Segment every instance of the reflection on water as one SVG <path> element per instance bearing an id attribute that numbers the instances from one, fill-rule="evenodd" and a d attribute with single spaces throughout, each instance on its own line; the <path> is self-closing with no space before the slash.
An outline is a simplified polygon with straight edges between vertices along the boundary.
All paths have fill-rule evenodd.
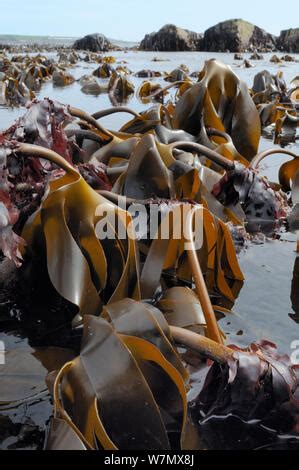
<path id="1" fill-rule="evenodd" d="M 294 62 L 279 64 L 274 64 L 269 61 L 272 54 L 264 54 L 264 60 L 258 61 L 251 61 L 255 66 L 249 69 L 241 68 L 239 62 L 234 60 L 234 54 L 222 53 L 190 52 L 161 53 L 128 51 L 127 53 L 119 52 L 113 52 L 108 54 L 115 57 L 117 62 L 116 65 L 120 65 L 124 60 L 128 63 L 125 64 L 134 74 L 143 69 L 149 69 L 161 72 L 169 72 L 184 63 L 189 69 L 190 73 L 201 70 L 204 64 L 205 60 L 215 58 L 222 61 L 227 64 L 231 65 L 234 72 L 250 86 L 252 86 L 255 74 L 265 69 L 274 74 L 282 70 L 288 85 L 293 78 L 298 74 L 298 64 Z M 45 83 L 37 95 L 40 98 L 47 97 L 82 108 L 90 113 L 94 113 L 100 109 L 110 107 L 111 103 L 107 93 L 96 96 L 86 95 L 81 92 L 81 86 L 78 81 L 69 86 L 62 88 L 54 88 L 51 81 Z M 25 108 L 9 109 L 0 107 L 0 129 L 7 128 L 15 118 L 23 114 Z M 87 74 L 91 74 L 99 66 L 96 64 L 82 62 L 67 70 L 77 79 Z M 116 129 L 122 126 L 127 119 L 127 115 L 113 115 L 115 116 L 103 119 L 103 124 L 109 127 Z M 132 107 L 137 111 L 145 110 L 148 106 L 138 100 L 135 95 L 131 95 L 127 104 Z M 137 90 L 144 79 L 130 75 L 130 79 Z M 166 82 L 161 78 L 153 78 L 154 83 L 160 83 L 165 86 Z M 156 62 L 151 61 L 156 56 L 164 60 Z M 57 54 L 47 54 L 55 59 Z M 245 58 L 249 58 L 250 54 L 243 54 Z M 295 54 L 296 59 L 299 60 L 299 54 Z"/>
<path id="2" fill-rule="evenodd" d="M 296 258 L 296 235 L 286 234 L 279 240 L 269 240 L 261 245 L 252 245 L 239 256 L 241 268 L 245 276 L 244 286 L 234 308 L 245 322 L 249 324 L 254 335 L 253 340 L 269 339 L 277 344 L 279 348 L 287 354 L 291 354 L 291 342 L 299 339 L 299 330 L 294 325 L 289 316 L 293 311 L 291 297 L 299 291 L 298 277 L 294 278 L 292 283 L 294 265 Z"/>

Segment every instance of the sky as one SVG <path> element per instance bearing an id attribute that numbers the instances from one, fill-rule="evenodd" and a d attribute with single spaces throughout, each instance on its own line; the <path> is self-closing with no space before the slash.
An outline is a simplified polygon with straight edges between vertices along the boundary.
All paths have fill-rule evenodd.
<path id="1" fill-rule="evenodd" d="M 140 41 L 146 33 L 159 30 L 164 24 L 169 23 L 198 32 L 202 32 L 209 27 L 227 19 L 236 18 L 243 18 L 261 27 L 271 33 L 278 35 L 280 30 L 299 26 L 298 8 L 297 0 L 270 1 L 266 0 L 149 0 L 6 0 L 0 0 L 0 17 L 1 21 L 0 34 L 41 35 L 79 37 L 95 32 L 102 33 L 111 38 L 132 41 Z"/>

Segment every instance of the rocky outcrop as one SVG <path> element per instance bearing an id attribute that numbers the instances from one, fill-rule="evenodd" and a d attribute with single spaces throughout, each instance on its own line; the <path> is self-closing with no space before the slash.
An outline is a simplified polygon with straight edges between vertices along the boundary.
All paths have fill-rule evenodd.
<path id="1" fill-rule="evenodd" d="M 294 29 L 290 29 L 281 31 L 278 41 L 278 45 L 279 49 L 280 49 L 287 52 L 299 52 L 299 28 L 292 28 Z"/>
<path id="2" fill-rule="evenodd" d="M 250 60 L 264 60 L 264 56 L 260 54 L 259 55 L 256 51 L 250 56 Z"/>
<path id="3" fill-rule="evenodd" d="M 257 50 L 262 52 L 276 49 L 276 38 L 262 29 L 252 24 L 241 19 L 232 19 L 220 23 L 212 27 L 205 31 L 203 41 L 203 50 L 211 52 L 223 52 L 227 51 L 234 52 L 243 52 L 247 50 Z"/>
<path id="4" fill-rule="evenodd" d="M 244 59 L 242 55 L 239 53 L 235 53 L 234 58 L 234 60 L 243 60 Z"/>
<path id="5" fill-rule="evenodd" d="M 288 55 L 285 55 L 282 57 L 281 58 L 282 61 L 289 62 L 295 62 L 296 58 L 295 60 L 295 57 L 291 56 L 287 54 Z"/>
<path id="6" fill-rule="evenodd" d="M 178 27 L 174 25 L 168 24 L 161 28 L 158 32 L 154 32 L 146 35 L 140 44 L 140 50 L 157 51 L 197 51 L 201 50 L 202 41 L 203 35 L 198 33 L 183 29 Z"/>
<path id="7" fill-rule="evenodd" d="M 270 62 L 273 63 L 277 63 L 277 64 L 282 62 L 280 58 L 275 54 L 276 55 L 274 55 L 270 58 Z"/>
<path id="8" fill-rule="evenodd" d="M 105 36 L 101 34 L 92 34 L 84 37 L 75 41 L 73 48 L 79 50 L 87 50 L 93 52 L 106 52 L 110 50 L 113 46 Z"/>

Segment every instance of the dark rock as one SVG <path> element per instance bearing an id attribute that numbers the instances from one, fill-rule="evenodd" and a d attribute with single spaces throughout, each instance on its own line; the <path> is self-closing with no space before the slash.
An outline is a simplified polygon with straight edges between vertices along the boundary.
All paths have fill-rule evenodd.
<path id="1" fill-rule="evenodd" d="M 135 73 L 135 76 L 139 78 L 151 78 L 156 77 L 156 72 L 148 69 L 144 69 Z"/>
<path id="2" fill-rule="evenodd" d="M 84 93 L 88 95 L 92 95 L 97 96 L 101 93 L 109 91 L 108 90 L 108 85 L 100 85 L 96 79 L 95 77 L 86 77 L 82 80 L 83 76 L 80 80 L 81 85 L 82 83 L 81 91 Z"/>
<path id="3" fill-rule="evenodd" d="M 256 52 L 255 52 L 250 56 L 250 60 L 264 60 L 264 59 L 263 55 L 259 54 Z"/>
<path id="4" fill-rule="evenodd" d="M 281 31 L 278 41 L 278 45 L 279 49 L 280 49 L 287 52 L 292 52 L 294 53 L 299 52 L 299 28 L 292 28 L 294 29 L 290 29 Z"/>
<path id="5" fill-rule="evenodd" d="M 169 59 L 160 57 L 155 57 L 150 61 L 155 62 L 169 62 Z"/>
<path id="6" fill-rule="evenodd" d="M 243 60 L 243 56 L 239 53 L 235 53 L 234 58 L 234 60 Z"/>
<path id="7" fill-rule="evenodd" d="M 280 59 L 287 62 L 293 62 L 295 61 L 295 57 L 291 56 L 287 54 L 287 55 L 284 56 Z"/>
<path id="8" fill-rule="evenodd" d="M 140 44 L 140 50 L 161 51 L 196 51 L 201 50 L 202 40 L 202 35 L 198 33 L 183 29 L 176 26 L 168 24 L 161 28 L 158 32 L 154 32 L 145 36 L 145 37 Z"/>
<path id="9" fill-rule="evenodd" d="M 175 69 L 165 77 L 165 80 L 173 83 L 177 81 L 183 81 L 187 79 L 188 77 L 185 71 L 180 68 L 177 68 Z"/>
<path id="10" fill-rule="evenodd" d="M 100 34 L 90 34 L 92 35 L 88 35 L 83 38 L 79 39 L 74 43 L 73 48 L 79 50 L 87 50 L 93 52 L 104 52 L 109 51 L 112 47 L 112 45 L 104 35 Z"/>
<path id="11" fill-rule="evenodd" d="M 246 58 L 243 62 L 243 65 L 242 63 L 241 67 L 246 68 L 252 68 L 253 66 L 249 60 L 247 59 Z"/>
<path id="12" fill-rule="evenodd" d="M 274 55 L 270 58 L 270 62 L 273 63 L 281 63 L 281 59 L 276 55 Z"/>
<path id="13" fill-rule="evenodd" d="M 203 45 L 203 50 L 207 51 L 224 52 L 228 50 L 232 52 L 242 52 L 248 50 L 257 50 L 261 51 L 272 50 L 276 49 L 276 38 L 262 29 L 252 24 L 241 19 L 232 19 L 220 23 L 206 30 L 204 34 Z"/>

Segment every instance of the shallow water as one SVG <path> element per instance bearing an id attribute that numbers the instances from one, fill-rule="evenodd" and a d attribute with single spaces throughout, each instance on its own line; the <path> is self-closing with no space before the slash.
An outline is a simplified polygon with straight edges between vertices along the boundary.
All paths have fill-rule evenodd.
<path id="1" fill-rule="evenodd" d="M 122 52 L 113 52 L 108 54 L 115 57 L 120 66 L 123 61 L 127 62 L 126 66 L 134 73 L 144 69 L 149 69 L 162 72 L 170 72 L 181 64 L 185 64 L 189 68 L 190 73 L 201 70 L 204 64 L 205 60 L 215 58 L 231 66 L 235 73 L 250 86 L 253 84 L 253 79 L 256 74 L 265 69 L 274 74 L 282 70 L 288 84 L 297 75 L 299 75 L 299 62 L 284 63 L 281 65 L 273 64 L 269 61 L 273 54 L 263 54 L 265 60 L 257 61 L 251 61 L 254 67 L 247 69 L 240 67 L 243 61 L 234 61 L 234 54 L 226 53 L 188 52 L 177 52 L 173 53 L 159 52 L 140 52 L 130 51 L 126 53 Z M 53 87 L 51 81 L 44 85 L 37 95 L 40 98 L 47 97 L 77 106 L 91 113 L 112 106 L 108 94 L 102 94 L 96 97 L 83 94 L 80 90 L 80 84 L 76 82 L 72 85 L 62 88 Z M 0 129 L 4 129 L 8 127 L 15 118 L 23 114 L 23 108 L 7 109 L 0 106 Z M 96 64 L 81 62 L 68 70 L 77 79 L 85 74 L 89 74 L 99 66 Z M 129 119 L 127 115 L 113 115 L 102 120 L 104 124 L 114 128 L 118 128 Z M 127 104 L 138 112 L 150 106 L 141 103 L 136 97 L 132 95 Z M 137 89 L 144 79 L 135 77 L 131 74 L 129 78 L 134 84 Z M 161 78 L 156 78 L 152 81 L 163 83 L 164 87 L 167 83 Z M 243 54 L 244 59 L 250 57 L 250 53 Z M 163 61 L 155 62 L 151 61 L 156 57 Z M 55 58 L 57 54 L 51 53 L 47 56 Z M 299 54 L 292 55 L 299 61 Z"/>
<path id="2" fill-rule="evenodd" d="M 280 240 L 268 240 L 261 244 L 249 244 L 239 255 L 240 264 L 245 276 L 245 283 L 233 308 L 234 314 L 223 318 L 220 322 L 221 327 L 227 335 L 228 342 L 245 346 L 256 340 L 267 339 L 276 343 L 281 350 L 288 354 L 292 353 L 292 342 L 299 339 L 299 311 L 295 312 L 291 299 L 296 297 L 299 286 L 292 282 L 294 271 L 298 272 L 298 258 L 295 253 L 296 245 L 295 235 L 282 233 Z M 117 58 L 117 62 L 126 61 L 126 66 L 134 73 L 143 69 L 149 69 L 169 72 L 181 64 L 187 65 L 191 72 L 201 70 L 205 60 L 214 57 L 232 66 L 234 72 L 251 86 L 255 74 L 265 69 L 274 74 L 281 70 L 288 84 L 299 72 L 299 63 L 286 63 L 282 65 L 271 64 L 269 60 L 272 54 L 264 54 L 264 61 L 251 61 L 255 66 L 249 69 L 240 68 L 240 61 L 234 61 L 234 54 L 208 53 L 186 53 L 118 52 L 110 54 Z M 24 423 L 25 431 L 33 433 L 33 439 L 29 439 L 29 444 L 25 442 L 24 447 L 41 446 L 45 424 L 51 412 L 48 396 L 27 407 L 9 414 L 6 418 L 0 412 L 0 448 L 18 447 L 18 438 L 13 436 L 19 433 L 20 423 Z M 96 97 L 83 94 L 79 83 L 63 88 L 56 88 L 48 81 L 37 94 L 38 98 L 48 97 L 83 109 L 91 113 L 112 106 L 108 94 L 102 94 Z M 266 159 L 260 171 L 273 181 L 277 181 L 279 166 L 289 158 L 276 155 Z M 21 116 L 25 111 L 23 107 L 13 109 L 0 107 L 0 130 L 9 127 L 17 117 Z M 104 126 L 116 130 L 131 117 L 126 114 L 116 114 L 101 120 Z M 85 74 L 89 74 L 99 66 L 83 62 L 69 70 L 77 79 Z M 142 111 L 152 105 L 144 105 L 133 95 L 126 104 L 137 111 Z M 260 149 L 274 148 L 274 143 L 268 138 L 262 136 Z M 132 74 L 129 78 L 137 89 L 144 79 L 135 78 Z M 3 430 L 2 422 L 11 430 L 11 435 L 1 434 L 1 427 Z M 19 340 L 23 345 L 27 339 L 18 338 L 12 335 L 13 346 Z M 298 142 L 289 146 L 294 152 L 299 153 Z M 159 62 L 151 62 L 154 56 L 168 60 Z M 153 79 L 157 82 L 166 83 L 163 79 Z M 249 58 L 249 54 L 243 54 L 244 58 Z M 299 53 L 295 58 L 299 61 Z"/>

